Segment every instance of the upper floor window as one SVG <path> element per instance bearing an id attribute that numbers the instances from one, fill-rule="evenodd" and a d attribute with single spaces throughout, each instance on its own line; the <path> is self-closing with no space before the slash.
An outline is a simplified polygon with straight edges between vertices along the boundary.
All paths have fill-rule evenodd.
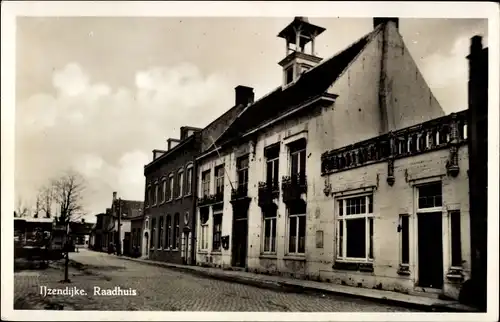
<path id="1" fill-rule="evenodd" d="M 190 195 L 192 192 L 193 171 L 193 167 L 189 165 L 186 171 L 186 195 Z"/>
<path id="2" fill-rule="evenodd" d="M 156 229 L 156 218 L 152 218 L 151 227 L 151 234 L 150 243 L 150 247 L 153 248 L 155 247 L 155 243 Z"/>
<path id="3" fill-rule="evenodd" d="M 178 192 L 177 197 L 182 197 L 183 193 L 183 188 L 184 174 L 183 170 L 180 170 L 178 173 L 178 177 L 177 184 L 178 184 L 177 188 Z"/>
<path id="4" fill-rule="evenodd" d="M 167 183 L 166 179 L 162 179 L 162 202 L 165 202 L 167 199 Z"/>
<path id="5" fill-rule="evenodd" d="M 173 199 L 174 189 L 174 178 L 173 174 L 170 174 L 169 179 L 168 190 L 168 200 L 172 200 Z"/>
<path id="6" fill-rule="evenodd" d="M 442 187 L 441 182 L 432 183 L 423 185 L 418 188 L 418 209 L 424 209 L 431 208 L 442 207 Z"/>
<path id="7" fill-rule="evenodd" d="M 279 145 L 270 147 L 265 150 L 266 164 L 266 182 L 268 187 L 276 188 L 279 189 L 278 185 L 279 177 L 279 151 L 280 153 Z"/>
<path id="8" fill-rule="evenodd" d="M 293 83 L 293 65 L 291 66 L 285 70 L 285 85 L 290 84 L 292 81 Z"/>
<path id="9" fill-rule="evenodd" d="M 159 182 L 155 182 L 154 187 L 153 204 L 154 205 L 156 205 L 158 201 L 159 190 L 158 183 Z"/>
<path id="10" fill-rule="evenodd" d="M 290 173 L 291 177 L 297 177 L 301 181 L 305 179 L 306 171 L 306 140 L 302 139 L 289 145 L 290 151 Z"/>
<path id="11" fill-rule="evenodd" d="M 146 196 L 145 201 L 146 207 L 149 207 L 150 206 L 152 201 L 151 194 L 151 185 L 148 185 L 146 189 Z"/>
<path id="12" fill-rule="evenodd" d="M 204 197 L 210 195 L 210 170 L 209 170 L 202 172 L 202 197 Z"/>
<path id="13" fill-rule="evenodd" d="M 238 159 L 237 160 L 237 177 L 238 189 L 246 189 L 248 182 L 248 176 L 249 160 L 248 156 L 245 156 Z"/>
<path id="14" fill-rule="evenodd" d="M 215 169 L 215 190 L 216 194 L 223 194 L 224 184 L 224 166 L 223 164 L 218 166 Z"/>

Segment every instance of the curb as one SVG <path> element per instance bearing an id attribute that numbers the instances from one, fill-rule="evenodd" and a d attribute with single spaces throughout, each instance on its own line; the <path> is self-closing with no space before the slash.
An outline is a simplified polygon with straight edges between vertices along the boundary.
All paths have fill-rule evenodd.
<path id="1" fill-rule="evenodd" d="M 169 263 L 159 263 L 146 260 L 138 260 L 134 258 L 118 257 L 122 259 L 153 266 L 168 268 L 176 271 L 180 271 L 188 273 L 192 275 L 201 276 L 224 281 L 248 285 L 264 289 L 268 289 L 285 292 L 296 293 L 323 294 L 340 295 L 344 297 L 356 298 L 360 298 L 374 302 L 382 303 L 397 306 L 431 312 L 479 312 L 474 309 L 469 307 L 458 305 L 431 304 L 431 305 L 420 303 L 410 302 L 394 299 L 390 299 L 386 297 L 373 297 L 368 295 L 347 293 L 340 291 L 324 289 L 319 289 L 314 287 L 299 285 L 293 283 L 247 278 L 249 277 L 227 275 L 222 273 L 215 273 L 208 271 L 198 270 L 187 267 L 176 266 Z"/>

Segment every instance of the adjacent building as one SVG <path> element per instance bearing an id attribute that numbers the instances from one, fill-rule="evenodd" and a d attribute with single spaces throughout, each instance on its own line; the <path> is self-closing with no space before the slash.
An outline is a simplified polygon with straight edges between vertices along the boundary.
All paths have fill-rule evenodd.
<path id="1" fill-rule="evenodd" d="M 167 139 L 167 150 L 153 150 L 153 160 L 145 166 L 144 173 L 146 181 L 145 198 L 145 212 L 142 224 L 142 235 L 140 248 L 143 256 L 155 260 L 184 264 L 195 265 L 196 225 L 196 205 L 198 201 L 197 186 L 197 167 L 196 158 L 203 151 L 207 150 L 249 103 L 253 102 L 253 89 L 242 85 L 235 87 L 235 105 L 203 129 L 185 126 L 180 128 L 180 139 Z"/>
<path id="2" fill-rule="evenodd" d="M 374 18 L 372 31 L 341 52 L 326 60 L 315 55 L 315 40 L 325 29 L 309 22 L 307 18 L 297 17 L 277 36 L 285 40 L 287 56 L 279 63 L 283 70 L 283 83 L 274 91 L 247 106 L 235 119 L 211 147 L 196 158 L 197 192 L 199 196 L 196 214 L 196 261 L 198 265 L 239 268 L 251 271 L 312 279 L 354 286 L 411 292 L 425 291 L 457 298 L 461 283 L 470 276 L 469 208 L 467 112 L 445 114 L 420 73 L 399 32 L 399 20 L 395 18 Z"/>

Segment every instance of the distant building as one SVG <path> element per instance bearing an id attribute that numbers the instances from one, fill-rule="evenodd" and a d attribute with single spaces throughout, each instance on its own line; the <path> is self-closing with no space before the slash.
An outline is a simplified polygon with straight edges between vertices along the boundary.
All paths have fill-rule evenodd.
<path id="1" fill-rule="evenodd" d="M 277 89 L 246 107 L 208 150 L 203 151 L 196 159 L 197 192 L 199 196 L 196 215 L 196 261 L 198 265 L 238 269 L 317 280 L 361 287 L 438 294 L 458 298 L 461 283 L 470 276 L 469 189 L 467 173 L 469 166 L 466 110 L 446 116 L 423 77 L 400 36 L 398 18 L 374 18 L 373 30 L 333 57 L 325 60 L 316 56 L 314 39 L 325 30 L 309 22 L 307 18 L 297 17 L 277 36 L 286 40 L 286 57 L 279 63 L 283 70 L 283 83 Z"/>
<path id="2" fill-rule="evenodd" d="M 112 244 L 115 248 L 119 243 L 121 246 L 121 253 L 125 255 L 131 255 L 132 249 L 132 245 L 131 222 L 142 216 L 143 212 L 143 202 L 141 201 L 125 200 L 117 197 L 117 192 L 113 192 L 113 196 L 111 204 L 111 208 L 107 208 L 105 213 L 103 213 L 96 215 L 97 220 L 95 226 L 92 230 L 91 244 L 93 249 L 108 252 L 108 247 Z M 121 229 L 118 228 L 120 224 Z"/>

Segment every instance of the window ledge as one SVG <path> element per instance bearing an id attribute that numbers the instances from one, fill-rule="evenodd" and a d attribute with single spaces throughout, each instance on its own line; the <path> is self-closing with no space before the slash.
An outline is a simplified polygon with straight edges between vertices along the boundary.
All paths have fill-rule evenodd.
<path id="1" fill-rule="evenodd" d="M 188 193 L 184 195 L 184 197 L 188 197 L 192 196 L 192 193 Z"/>
<path id="2" fill-rule="evenodd" d="M 411 273 L 408 265 L 404 265 L 400 264 L 397 273 L 398 275 L 407 276 L 409 276 Z"/>
<path id="3" fill-rule="evenodd" d="M 259 258 L 262 259 L 277 259 L 277 255 L 275 254 L 270 254 L 264 253 L 266 254 L 260 254 Z"/>
<path id="4" fill-rule="evenodd" d="M 337 261 L 333 264 L 332 268 L 334 269 L 341 270 L 347 270 L 365 272 L 374 272 L 373 263 L 369 262 L 353 262 L 341 261 Z"/>
<path id="5" fill-rule="evenodd" d="M 305 255 L 293 255 L 289 254 L 291 255 L 285 255 L 283 258 L 283 260 L 287 260 L 302 261 L 306 261 Z"/>
<path id="6" fill-rule="evenodd" d="M 165 248 L 165 249 L 162 250 L 164 251 L 170 251 L 170 249 L 169 248 Z"/>
<path id="7" fill-rule="evenodd" d="M 222 255 L 222 252 L 220 251 L 213 251 L 212 250 L 211 255 Z"/>
<path id="8" fill-rule="evenodd" d="M 462 281 L 464 278 L 463 273 L 463 269 L 459 267 L 451 267 L 446 275 L 447 279 L 454 281 Z"/>
<path id="9" fill-rule="evenodd" d="M 174 252 L 178 252 L 180 250 L 178 249 L 171 249 L 170 251 Z"/>
<path id="10" fill-rule="evenodd" d="M 200 250 L 196 253 L 201 254 L 208 254 L 208 250 Z"/>

